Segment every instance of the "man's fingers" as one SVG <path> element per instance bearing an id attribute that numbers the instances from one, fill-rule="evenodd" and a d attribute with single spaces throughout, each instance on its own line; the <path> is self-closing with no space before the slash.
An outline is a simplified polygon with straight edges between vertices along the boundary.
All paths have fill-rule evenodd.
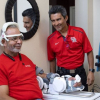
<path id="1" fill-rule="evenodd" d="M 67 80 L 75 80 L 75 77 L 71 77 Z"/>
<path id="2" fill-rule="evenodd" d="M 80 82 L 78 82 L 74 84 L 74 87 L 77 87 L 82 85 L 82 83 Z"/>
<path id="3" fill-rule="evenodd" d="M 95 80 L 92 80 L 88 79 L 87 82 L 88 86 L 92 85 L 94 81 Z"/>

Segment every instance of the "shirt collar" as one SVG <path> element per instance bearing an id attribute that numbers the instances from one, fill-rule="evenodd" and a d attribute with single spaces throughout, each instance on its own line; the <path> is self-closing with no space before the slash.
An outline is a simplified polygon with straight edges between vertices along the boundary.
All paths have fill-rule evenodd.
<path id="1" fill-rule="evenodd" d="M 73 36 L 73 32 L 71 32 L 72 28 L 73 27 L 68 24 L 67 25 L 68 25 L 68 34 L 66 35 L 71 36 Z M 62 36 L 60 32 L 58 31 L 56 31 L 57 37 L 58 38 Z"/>

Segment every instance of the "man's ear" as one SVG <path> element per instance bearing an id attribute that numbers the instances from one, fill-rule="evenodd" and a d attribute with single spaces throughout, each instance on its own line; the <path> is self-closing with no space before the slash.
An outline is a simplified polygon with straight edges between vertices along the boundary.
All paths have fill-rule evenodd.
<path id="1" fill-rule="evenodd" d="M 68 18 L 67 14 L 65 18 L 65 19 L 67 23 Z"/>
<path id="2" fill-rule="evenodd" d="M 6 40 L 5 39 L 1 39 L 3 40 L 1 41 L 4 47 L 5 45 L 6 47 Z"/>

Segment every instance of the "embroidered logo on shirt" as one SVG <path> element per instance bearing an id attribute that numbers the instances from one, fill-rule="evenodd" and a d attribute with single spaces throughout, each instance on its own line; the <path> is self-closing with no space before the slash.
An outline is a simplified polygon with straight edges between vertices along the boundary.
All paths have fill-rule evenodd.
<path id="1" fill-rule="evenodd" d="M 31 67 L 31 65 L 25 65 L 25 67 Z"/>
<path id="2" fill-rule="evenodd" d="M 77 42 L 76 38 L 75 37 L 71 37 L 71 41 L 73 42 Z"/>
<path id="3" fill-rule="evenodd" d="M 60 43 L 58 42 L 56 43 L 54 44 L 56 45 Z"/>

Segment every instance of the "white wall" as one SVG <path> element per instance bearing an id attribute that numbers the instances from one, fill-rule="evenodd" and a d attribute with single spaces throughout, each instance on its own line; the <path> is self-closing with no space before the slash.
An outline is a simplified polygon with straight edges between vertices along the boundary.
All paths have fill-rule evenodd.
<path id="1" fill-rule="evenodd" d="M 94 59 L 97 54 L 98 56 L 98 52 L 100 40 L 100 0 L 93 0 L 93 41 L 94 39 L 93 43 L 94 53 Z M 100 70 L 99 72 L 95 72 L 95 83 L 99 85 L 100 87 Z M 96 62 L 97 62 L 97 59 L 93 60 Z M 100 93 L 100 88 L 99 91 Z M 95 68 L 96 68 L 96 67 L 95 66 Z"/>
<path id="2" fill-rule="evenodd" d="M 80 27 L 84 29 L 87 35 L 88 35 L 88 0 L 75 0 L 75 26 L 76 26 Z M 87 56 L 86 58 L 85 56 L 84 68 L 85 67 L 87 73 L 88 69 Z"/>
<path id="3" fill-rule="evenodd" d="M 5 22 L 5 12 L 4 14 L 5 10 L 5 7 L 7 0 L 2 0 L 2 2 L 0 4 L 0 28 L 1 30 L 2 26 Z"/>
<path id="4" fill-rule="evenodd" d="M 93 0 L 88 0 L 88 36 L 90 41 L 93 47 Z"/>
<path id="5" fill-rule="evenodd" d="M 75 0 L 75 26 L 82 27 L 88 35 L 88 0 Z"/>
<path id="6" fill-rule="evenodd" d="M 2 0 L 2 2 L 0 4 L 0 33 L 1 31 L 2 26 L 5 22 L 5 13 L 4 13 L 5 11 L 5 7 L 7 0 Z M 0 45 L 0 55 L 2 53 L 3 49 Z"/>

